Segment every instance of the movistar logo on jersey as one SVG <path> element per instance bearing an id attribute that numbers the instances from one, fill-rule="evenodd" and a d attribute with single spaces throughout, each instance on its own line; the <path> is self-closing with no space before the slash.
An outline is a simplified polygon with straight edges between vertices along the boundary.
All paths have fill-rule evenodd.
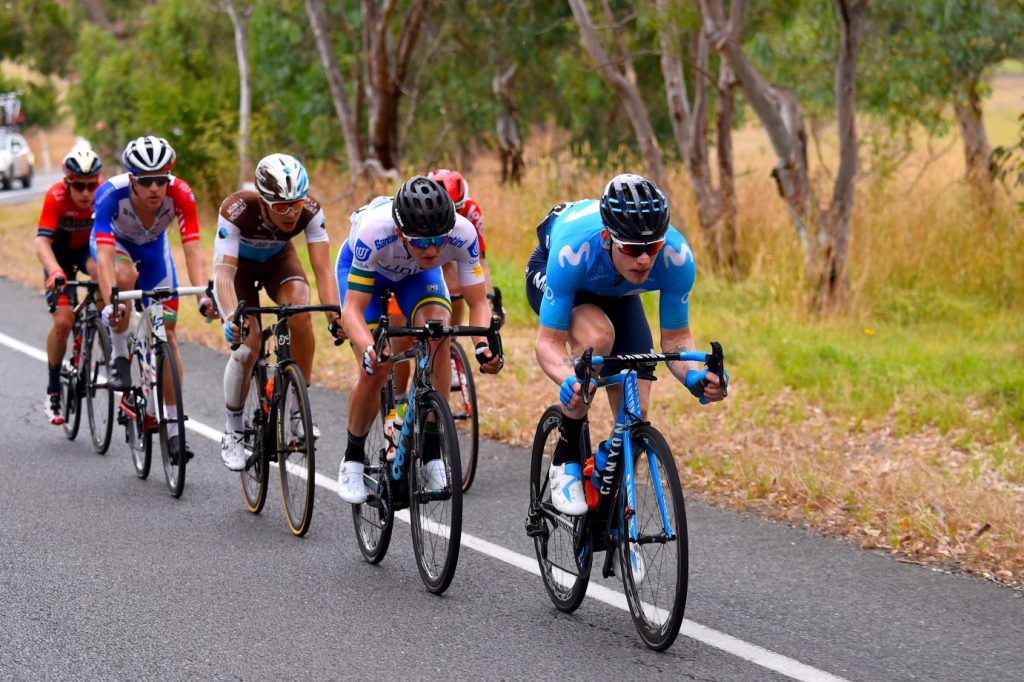
<path id="1" fill-rule="evenodd" d="M 664 248 L 665 260 L 665 265 L 668 266 L 672 265 L 678 267 L 684 265 L 688 258 L 693 259 L 692 253 L 687 244 L 683 243 L 681 251 L 677 251 L 673 246 L 668 245 Z"/>
<path id="2" fill-rule="evenodd" d="M 379 250 L 390 244 L 394 242 L 398 239 L 397 235 L 392 235 L 383 239 L 379 239 L 374 241 L 375 248 Z M 366 257 L 358 257 L 362 260 Z"/>
<path id="3" fill-rule="evenodd" d="M 372 250 L 360 240 L 357 240 L 354 250 L 354 253 L 356 260 L 365 261 L 369 256 Z"/>
<path id="4" fill-rule="evenodd" d="M 471 257 L 475 258 L 479 257 L 479 244 L 478 240 L 474 239 L 474 240 L 468 249 L 468 252 Z"/>
<path id="5" fill-rule="evenodd" d="M 565 267 L 567 263 L 574 267 L 578 266 L 581 262 L 589 258 L 590 250 L 590 245 L 588 241 L 580 245 L 578 252 L 574 250 L 568 245 L 563 246 L 558 255 L 558 261 L 560 266 Z"/>
<path id="6" fill-rule="evenodd" d="M 461 248 L 467 243 L 466 239 L 461 238 L 451 235 L 448 240 L 449 243 L 453 245 L 457 248 Z"/>

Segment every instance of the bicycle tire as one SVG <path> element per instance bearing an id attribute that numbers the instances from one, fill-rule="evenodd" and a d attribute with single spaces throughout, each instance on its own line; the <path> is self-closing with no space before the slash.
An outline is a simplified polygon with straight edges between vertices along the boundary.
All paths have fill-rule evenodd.
<path id="1" fill-rule="evenodd" d="M 462 474 L 462 492 L 467 492 L 474 481 L 479 453 L 479 420 L 475 382 L 469 359 L 464 349 L 452 338 L 450 346 L 450 351 L 452 366 L 459 380 L 452 385 L 448 402 L 455 422 L 459 445 Z"/>
<path id="2" fill-rule="evenodd" d="M 650 464 L 656 462 L 667 513 L 675 538 L 667 542 L 638 543 L 631 551 L 628 530 L 624 527 L 619 536 L 619 564 L 630 613 L 638 633 L 648 647 L 657 651 L 664 651 L 675 641 L 683 620 L 688 586 L 688 540 L 683 493 L 671 451 L 664 437 L 652 425 L 639 425 L 632 430 L 636 495 L 634 512 L 639 536 L 664 535 L 664 528 Z M 652 583 L 663 578 L 673 582 L 665 589 Z M 625 488 L 620 491 L 621 505 L 626 506 Z M 635 553 L 640 569 L 634 568 L 631 552 Z"/>
<path id="3" fill-rule="evenodd" d="M 289 363 L 279 370 L 278 379 L 281 383 L 279 396 L 280 404 L 277 413 L 277 443 L 278 467 L 286 520 L 291 531 L 296 536 L 301 537 L 308 531 L 314 509 L 316 464 L 310 401 L 304 377 L 297 364 Z M 302 438 L 291 431 L 295 423 L 291 416 L 296 412 L 303 427 Z M 292 397 L 295 401 L 294 406 L 289 402 Z"/>
<path id="4" fill-rule="evenodd" d="M 87 407 L 92 444 L 97 454 L 105 455 L 110 445 L 114 421 L 114 392 L 106 386 L 110 370 L 110 345 L 107 330 L 95 320 L 86 326 L 86 341 L 83 345 L 84 363 L 86 370 L 84 377 L 84 391 Z"/>
<path id="5" fill-rule="evenodd" d="M 244 424 L 244 433 L 243 446 L 246 453 L 246 467 L 240 472 L 240 483 L 247 510 L 253 514 L 259 514 L 264 507 L 267 495 L 269 476 L 269 453 L 272 447 L 273 421 L 268 408 L 264 411 L 265 402 L 263 398 L 264 385 L 261 376 L 259 364 L 253 366 L 243 414 Z"/>
<path id="6" fill-rule="evenodd" d="M 418 398 L 416 413 L 417 424 L 415 449 L 412 455 L 409 475 L 410 503 L 410 521 L 415 556 L 422 581 L 431 593 L 440 594 L 447 590 L 453 580 L 458 561 L 461 540 L 462 512 L 461 466 L 455 427 L 448 404 L 437 391 L 429 391 Z M 439 428 L 440 460 L 445 464 L 446 487 L 439 493 L 421 489 L 420 470 L 423 464 L 419 457 L 423 451 L 424 426 L 432 413 Z"/>
<path id="7" fill-rule="evenodd" d="M 564 522 L 556 520 L 547 514 L 558 514 L 551 505 L 548 476 L 551 458 L 558 439 L 562 413 L 558 405 L 547 407 L 538 423 L 532 447 L 530 483 L 530 513 L 527 524 L 537 524 L 530 533 L 533 537 L 536 556 L 544 585 L 550 599 L 559 611 L 572 614 L 582 604 L 588 588 L 593 556 L 588 517 L 584 516 L 575 518 L 558 515 Z M 538 511 L 542 505 L 545 512 Z"/>
<path id="8" fill-rule="evenodd" d="M 386 389 L 382 393 L 381 406 L 370 427 L 364 447 L 364 477 L 366 481 L 369 495 L 366 503 L 351 506 L 356 537 L 361 554 L 368 563 L 377 564 L 386 556 L 389 547 L 394 525 L 394 508 L 391 498 L 392 489 L 387 454 L 390 444 L 385 434 L 383 416 L 390 408 L 384 396 Z"/>
<path id="9" fill-rule="evenodd" d="M 144 385 L 148 380 L 142 366 L 142 360 L 133 340 L 129 340 L 129 347 L 133 349 L 130 361 L 131 390 L 122 392 L 121 401 L 134 412 L 134 417 L 122 410 L 127 440 L 136 474 L 140 479 L 146 479 L 150 472 L 152 457 L 152 435 L 147 431 L 145 417 L 151 400 L 155 399 L 153 394 L 157 390 L 153 384 Z M 113 391 L 107 390 L 112 395 Z"/>
<path id="10" fill-rule="evenodd" d="M 161 453 L 166 482 L 171 493 L 176 498 L 180 498 L 184 490 L 187 467 L 185 421 L 183 398 L 178 370 L 177 361 L 168 342 L 160 341 L 157 346 L 156 381 L 157 418 L 159 426 Z M 177 417 L 173 420 L 168 418 L 164 394 L 165 368 L 170 376 L 172 390 L 177 411 Z M 169 424 L 176 421 L 179 451 L 180 455 L 172 459 L 170 448 Z"/>
<path id="11" fill-rule="evenodd" d="M 82 382 L 82 375 L 80 370 L 83 365 L 82 359 L 85 352 L 84 343 L 80 344 L 77 358 L 75 357 L 74 340 L 81 332 L 81 324 L 77 322 L 72 327 L 70 334 L 71 346 L 70 357 L 63 359 L 60 368 L 60 388 L 62 425 L 65 436 L 70 440 L 75 440 L 79 431 L 81 418 L 82 391 L 80 390 Z"/>

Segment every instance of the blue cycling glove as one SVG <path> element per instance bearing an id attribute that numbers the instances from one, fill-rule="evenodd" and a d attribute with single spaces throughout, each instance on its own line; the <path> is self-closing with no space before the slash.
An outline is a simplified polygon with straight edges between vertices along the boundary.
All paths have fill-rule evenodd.
<path id="1" fill-rule="evenodd" d="M 704 388 L 708 385 L 707 376 L 709 372 L 706 368 L 702 370 L 690 370 L 686 373 L 685 380 L 685 385 L 694 397 L 698 398 L 701 404 L 708 404 L 709 401 L 704 397 Z M 728 386 L 729 378 L 728 371 L 724 369 L 724 385 Z"/>
<path id="2" fill-rule="evenodd" d="M 563 382 L 560 387 L 559 398 L 562 405 L 568 409 L 568 404 L 569 402 L 575 394 L 575 386 L 579 384 L 580 380 L 574 375 L 569 375 Z M 596 382 L 593 378 L 590 381 L 596 389 Z"/>
<path id="3" fill-rule="evenodd" d="M 235 346 L 241 343 L 241 335 L 234 332 L 235 327 L 232 322 L 226 321 L 223 325 L 223 332 L 226 340 L 230 346 Z"/>

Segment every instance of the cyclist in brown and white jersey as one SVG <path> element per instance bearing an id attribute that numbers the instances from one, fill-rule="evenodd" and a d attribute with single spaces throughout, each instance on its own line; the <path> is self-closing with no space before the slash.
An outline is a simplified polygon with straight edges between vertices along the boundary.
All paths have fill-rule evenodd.
<path id="1" fill-rule="evenodd" d="M 323 210 L 318 202 L 308 194 L 308 175 L 299 160 L 285 154 L 271 154 L 260 161 L 255 171 L 256 191 L 243 190 L 227 197 L 221 205 L 215 247 L 215 296 L 229 344 L 237 343 L 242 337 L 239 327 L 228 319 L 241 299 L 250 305 L 259 305 L 258 285 L 262 287 L 276 304 L 308 305 L 310 301 L 310 287 L 292 239 L 304 233 L 321 303 L 339 305 L 339 294 L 329 254 L 329 242 Z M 226 415 L 221 454 L 226 466 L 235 472 L 244 469 L 246 459 L 243 447 L 243 412 L 248 380 L 259 351 L 260 328 L 257 316 L 247 316 L 245 323 L 248 333 L 236 351 L 232 352 L 224 373 L 225 409 Z M 312 376 L 314 340 L 310 313 L 293 316 L 290 320 L 292 354 L 308 384 Z M 344 338 L 336 312 L 326 312 L 329 329 L 336 338 Z M 300 415 L 290 415 L 295 421 L 292 432 L 303 436 Z M 314 424 L 312 437 L 320 437 Z"/>

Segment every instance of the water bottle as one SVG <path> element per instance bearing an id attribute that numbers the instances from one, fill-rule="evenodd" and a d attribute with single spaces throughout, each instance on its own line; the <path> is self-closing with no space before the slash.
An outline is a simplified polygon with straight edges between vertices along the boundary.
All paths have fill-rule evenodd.
<path id="1" fill-rule="evenodd" d="M 586 461 L 583 469 L 584 477 L 584 484 L 585 496 L 589 510 L 596 510 L 599 502 L 599 491 L 591 479 L 596 480 L 595 461 L 595 456 L 591 456 Z"/>
<path id="2" fill-rule="evenodd" d="M 388 442 L 386 458 L 388 462 L 393 462 L 395 455 L 395 439 L 394 435 L 396 430 L 397 409 L 392 408 L 385 417 L 384 424 L 385 435 Z M 400 429 L 400 424 L 398 428 Z"/>

